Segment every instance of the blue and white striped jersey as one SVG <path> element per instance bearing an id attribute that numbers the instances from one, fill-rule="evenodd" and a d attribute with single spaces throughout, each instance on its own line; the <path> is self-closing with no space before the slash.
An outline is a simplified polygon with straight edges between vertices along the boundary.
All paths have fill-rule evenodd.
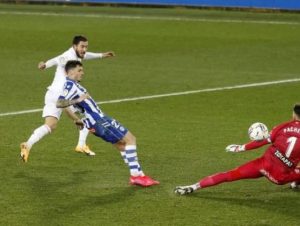
<path id="1" fill-rule="evenodd" d="M 74 105 L 75 108 L 85 115 L 85 117 L 83 120 L 87 128 L 91 128 L 96 122 L 98 120 L 104 117 L 104 113 L 100 110 L 95 101 L 94 101 L 91 97 L 86 99 L 81 102 Z M 77 99 L 82 95 L 86 93 L 87 93 L 86 89 L 79 84 L 75 81 L 68 78 L 67 78 L 66 82 L 64 86 L 63 94 L 59 97 L 59 99 L 63 99 L 70 100 Z"/>

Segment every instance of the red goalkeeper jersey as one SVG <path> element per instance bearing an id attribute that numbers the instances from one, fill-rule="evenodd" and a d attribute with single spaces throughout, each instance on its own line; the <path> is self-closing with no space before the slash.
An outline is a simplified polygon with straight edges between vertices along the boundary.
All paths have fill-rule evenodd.
<path id="1" fill-rule="evenodd" d="M 270 133 L 270 138 L 262 141 L 254 141 L 249 143 L 245 145 L 245 149 L 248 150 L 260 147 L 266 144 L 271 143 L 272 145 L 270 149 L 269 147 L 264 155 L 271 155 L 277 158 L 287 166 L 292 168 L 296 167 L 300 160 L 300 121 L 293 120 L 288 122 L 283 123 L 275 127 Z"/>

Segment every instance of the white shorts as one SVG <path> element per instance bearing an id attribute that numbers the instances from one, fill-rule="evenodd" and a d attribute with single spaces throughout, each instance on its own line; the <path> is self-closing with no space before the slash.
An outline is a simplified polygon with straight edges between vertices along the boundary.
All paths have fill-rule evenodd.
<path id="1" fill-rule="evenodd" d="M 46 92 L 45 99 L 45 105 L 43 109 L 43 112 L 42 117 L 46 117 L 51 116 L 57 118 L 59 121 L 62 112 L 62 108 L 58 108 L 56 107 L 56 103 L 58 99 L 59 95 L 60 97 L 60 92 L 56 92 L 49 90 Z"/>

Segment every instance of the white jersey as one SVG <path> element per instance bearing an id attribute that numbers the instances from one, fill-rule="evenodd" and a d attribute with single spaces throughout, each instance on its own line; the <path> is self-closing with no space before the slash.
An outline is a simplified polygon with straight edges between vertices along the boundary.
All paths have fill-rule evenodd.
<path id="1" fill-rule="evenodd" d="M 65 66 L 68 61 L 73 60 L 81 61 L 82 59 L 78 57 L 73 47 L 72 47 L 66 51 L 62 54 L 56 57 L 51 59 L 46 62 L 46 68 L 49 68 L 53 66 L 56 66 L 56 70 L 54 79 L 52 83 L 48 88 L 48 90 L 50 90 L 53 92 L 57 93 L 58 95 L 61 94 L 64 85 L 66 81 Z M 103 54 L 99 53 L 95 53 L 87 52 L 86 53 L 83 59 L 87 59 L 87 60 L 91 59 L 102 58 Z"/>

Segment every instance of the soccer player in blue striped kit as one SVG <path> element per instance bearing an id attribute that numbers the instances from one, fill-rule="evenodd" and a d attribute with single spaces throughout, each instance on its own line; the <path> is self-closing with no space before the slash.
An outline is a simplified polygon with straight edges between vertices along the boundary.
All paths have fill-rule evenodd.
<path id="1" fill-rule="evenodd" d="M 125 162 L 128 166 L 130 170 L 130 184 L 143 186 L 145 187 L 159 184 L 159 182 L 144 174 L 138 161 L 136 149 L 136 139 L 132 133 L 117 121 L 104 114 L 98 107 L 94 100 L 90 97 L 85 88 L 81 86 L 78 82 L 80 82 L 84 73 L 82 64 L 78 61 L 68 61 L 65 67 L 65 70 L 67 74 L 67 80 L 65 84 L 63 93 L 59 98 L 57 102 L 57 108 L 64 108 L 72 105 L 85 115 L 85 117 L 82 121 L 82 124 L 78 123 L 80 121 L 74 113 L 73 118 L 76 122 L 76 124 L 82 127 L 85 125 L 93 134 L 114 145 L 120 152 Z"/>

